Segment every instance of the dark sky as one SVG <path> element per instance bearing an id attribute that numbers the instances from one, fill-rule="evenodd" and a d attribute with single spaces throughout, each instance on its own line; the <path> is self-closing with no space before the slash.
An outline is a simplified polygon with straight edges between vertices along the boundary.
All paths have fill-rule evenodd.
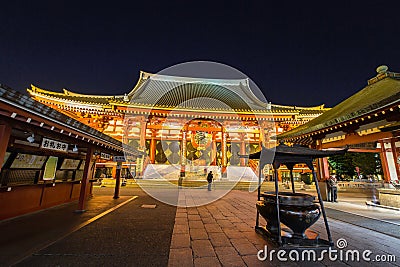
<path id="1" fill-rule="evenodd" d="M 43 88 L 56 91 L 66 88 L 73 91 L 90 94 L 122 94 L 130 91 L 136 82 L 140 70 L 155 73 L 174 64 L 198 60 L 214 61 L 232 66 L 249 76 L 262 90 L 268 100 L 278 104 L 306 106 L 323 104 L 333 106 L 364 87 L 368 79 L 374 77 L 376 67 L 383 64 L 389 66 L 389 70 L 400 72 L 400 1 L 215 1 L 211 2 L 201 1 L 162 2 L 142 1 L 129 1 L 128 5 L 119 1 L 97 1 L 90 4 L 85 1 L 3 1 L 0 10 L 0 82 L 20 91 L 25 91 L 31 83 Z"/>

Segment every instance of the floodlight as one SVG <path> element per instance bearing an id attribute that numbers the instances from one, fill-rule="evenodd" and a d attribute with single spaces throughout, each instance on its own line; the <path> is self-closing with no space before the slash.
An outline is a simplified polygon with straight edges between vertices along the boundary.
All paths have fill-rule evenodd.
<path id="1" fill-rule="evenodd" d="M 27 137 L 27 141 L 31 143 L 34 143 L 35 142 L 35 138 L 33 133 L 32 132 L 31 136 Z"/>

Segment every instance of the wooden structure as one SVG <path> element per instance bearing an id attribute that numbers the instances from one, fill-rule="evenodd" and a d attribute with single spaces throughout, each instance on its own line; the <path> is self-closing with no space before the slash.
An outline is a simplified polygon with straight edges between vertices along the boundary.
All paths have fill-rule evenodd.
<path id="1" fill-rule="evenodd" d="M 358 92 L 315 119 L 290 131 L 281 134 L 277 136 L 278 140 L 286 142 L 312 146 L 318 149 L 343 147 L 349 145 L 349 152 L 372 152 L 380 154 L 383 170 L 384 178 L 387 183 L 394 180 L 398 180 L 400 176 L 400 73 L 389 72 L 387 66 L 381 66 L 377 68 L 377 76 L 367 81 L 368 85 Z M 321 159 L 319 162 L 318 174 L 320 179 L 324 179 L 330 176 L 326 160 Z"/>
<path id="2" fill-rule="evenodd" d="M 269 137 L 287 131 L 307 122 L 328 110 L 324 105 L 313 107 L 282 106 L 263 102 L 251 92 L 248 79 L 228 80 L 194 78 L 160 75 L 141 72 L 138 82 L 131 91 L 124 95 L 106 96 L 78 94 L 65 89 L 62 93 L 45 90 L 33 85 L 28 91 L 32 98 L 123 142 L 139 150 L 147 152 L 149 164 L 180 165 L 181 176 L 185 176 L 189 166 L 220 166 L 224 177 L 228 166 L 245 167 L 245 161 L 237 157 L 237 153 L 252 153 L 260 149 L 262 142 L 267 147 L 274 147 L 276 142 Z M 138 158 L 136 175 L 141 176 L 145 167 L 145 159 Z"/>
<path id="3" fill-rule="evenodd" d="M 13 217 L 75 200 L 79 200 L 77 211 L 84 211 L 85 198 L 91 194 L 93 166 L 95 162 L 115 155 L 124 155 L 124 150 L 121 142 L 65 115 L 5 86 L 0 84 L 0 165 L 1 169 L 0 178 L 0 219 Z M 137 156 L 140 152 L 125 148 L 125 152 L 132 156 Z"/>

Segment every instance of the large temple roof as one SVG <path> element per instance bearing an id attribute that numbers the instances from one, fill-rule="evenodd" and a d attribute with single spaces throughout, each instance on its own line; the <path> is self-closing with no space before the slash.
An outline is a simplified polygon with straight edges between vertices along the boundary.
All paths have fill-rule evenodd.
<path id="1" fill-rule="evenodd" d="M 153 74 L 145 72 L 141 72 L 138 82 L 130 92 L 124 95 L 91 95 L 76 93 L 63 88 L 63 93 L 46 90 L 33 85 L 27 90 L 33 98 L 51 102 L 55 101 L 69 103 L 73 105 L 80 105 L 80 104 L 105 108 L 110 108 L 114 106 L 118 106 L 171 109 L 177 106 L 184 109 L 194 110 L 221 110 L 250 111 L 257 113 L 287 113 L 295 115 L 319 114 L 327 110 L 323 105 L 312 107 L 301 107 L 277 105 L 263 102 L 254 94 L 250 88 L 248 79 L 232 79 L 228 80 L 181 77 Z"/>
<path id="2" fill-rule="evenodd" d="M 396 103 L 400 103 L 400 73 L 387 72 L 387 66 L 386 69 L 373 78 L 368 81 L 368 85 L 358 92 L 316 118 L 305 124 L 285 133 L 278 135 L 277 138 L 281 140 L 303 135 L 307 134 L 330 127 L 371 114 L 386 106 L 391 105 Z"/>
<path id="3" fill-rule="evenodd" d="M 128 95 L 133 98 L 133 102 L 147 105 L 177 107 L 176 106 L 200 109 L 226 108 L 248 110 L 259 110 L 267 108 L 267 103 L 263 102 L 254 95 L 249 86 L 248 79 L 229 80 L 213 79 L 194 78 L 170 76 L 155 74 L 142 73 L 141 78 L 144 81 L 134 88 Z M 211 101 L 203 101 L 208 98 Z"/>

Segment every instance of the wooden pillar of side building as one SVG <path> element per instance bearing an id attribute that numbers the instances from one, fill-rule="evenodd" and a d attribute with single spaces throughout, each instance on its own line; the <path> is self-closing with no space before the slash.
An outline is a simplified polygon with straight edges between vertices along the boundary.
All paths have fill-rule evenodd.
<path id="1" fill-rule="evenodd" d="M 319 181 L 323 181 L 327 179 L 329 176 L 329 166 L 327 158 L 318 158 L 317 161 L 317 177 Z M 316 140 L 316 149 L 321 150 L 322 148 L 322 141 L 320 140 Z"/>
<path id="2" fill-rule="evenodd" d="M 316 179 L 322 183 L 319 183 L 320 192 L 322 199 L 322 200 L 327 201 L 328 199 L 328 190 L 326 182 L 325 182 L 328 177 L 329 179 L 330 174 L 329 173 L 329 166 L 327 158 L 317 158 L 316 161 L 317 168 L 316 168 L 315 172 L 317 175 Z M 321 150 L 322 148 L 322 141 L 320 140 L 316 140 L 316 144 L 315 148 Z"/>
<path id="3" fill-rule="evenodd" d="M 397 180 L 399 176 L 399 165 L 397 162 L 397 155 L 398 155 L 395 141 L 392 141 L 393 137 L 389 140 L 387 139 L 378 141 L 380 145 L 381 149 L 380 153 L 382 166 L 384 177 L 385 182 L 389 182 L 392 180 Z"/>
<path id="4" fill-rule="evenodd" d="M 389 182 L 390 180 L 390 174 L 388 166 L 388 163 L 386 155 L 386 151 L 385 144 L 383 141 L 384 140 L 379 140 L 380 148 L 380 155 L 382 167 L 384 178 L 385 182 Z"/>
<path id="5" fill-rule="evenodd" d="M 78 204 L 78 209 L 74 212 L 82 213 L 80 212 L 85 212 L 85 204 L 89 182 L 91 171 L 91 163 L 94 151 L 93 147 L 89 146 L 87 150 L 87 152 L 85 160 L 85 164 L 83 172 L 83 176 L 81 182 L 81 186 L 79 199 Z"/>
<path id="6" fill-rule="evenodd" d="M 4 157 L 8 147 L 9 140 L 11 133 L 11 126 L 7 124 L 3 124 L 1 125 L 0 126 L 0 138 L 1 142 L 0 143 L 0 170 L 1 172 L 1 168 L 4 162 Z"/>
<path id="7" fill-rule="evenodd" d="M 117 162 L 116 169 L 116 173 L 115 177 L 116 181 L 114 192 L 114 196 L 113 197 L 114 199 L 118 199 L 119 198 L 120 184 L 121 180 L 121 176 L 122 162 Z"/>
<path id="8" fill-rule="evenodd" d="M 399 143 L 397 139 L 399 138 L 391 138 L 390 142 L 391 144 L 392 153 L 394 161 L 394 165 L 396 172 L 398 180 L 400 177 L 400 166 L 398 158 L 399 158 L 399 154 L 397 150 L 396 143 Z"/>

